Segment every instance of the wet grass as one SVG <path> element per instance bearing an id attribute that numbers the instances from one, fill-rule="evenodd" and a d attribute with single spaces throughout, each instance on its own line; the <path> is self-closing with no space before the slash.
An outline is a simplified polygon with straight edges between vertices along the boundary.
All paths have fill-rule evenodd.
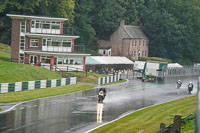
<path id="1" fill-rule="evenodd" d="M 137 111 L 118 120 L 112 123 L 106 125 L 91 132 L 94 133 L 154 133 L 158 131 L 159 131 L 159 129 L 160 123 L 164 123 L 167 125 L 171 124 L 173 121 L 173 119 L 176 114 L 180 114 L 183 118 L 184 117 L 190 114 L 194 113 L 197 99 L 196 96 L 191 96 L 189 97 L 183 98 L 166 103 L 155 106 L 154 106 Z"/>
<path id="2" fill-rule="evenodd" d="M 193 120 L 183 126 L 181 128 L 181 133 L 194 133 L 195 127 L 195 120 Z"/>
<path id="3" fill-rule="evenodd" d="M 101 77 L 105 77 L 106 75 L 99 74 L 88 72 L 86 77 L 86 73 L 82 72 L 67 72 L 63 74 L 70 76 L 74 76 L 77 77 L 78 82 L 82 82 L 87 83 L 97 84 L 97 79 Z"/>
<path id="4" fill-rule="evenodd" d="M 0 83 L 7 83 L 14 82 L 27 81 L 42 80 L 46 80 L 57 79 L 62 78 L 58 73 L 50 71 L 46 69 L 41 67 L 33 66 L 25 64 L 16 63 L 5 61 L 0 60 Z"/>
<path id="5" fill-rule="evenodd" d="M 40 98 L 52 96 L 64 94 L 75 92 L 83 90 L 85 90 L 93 88 L 94 86 L 86 84 L 78 84 L 74 85 L 70 85 L 55 87 L 51 88 L 47 88 L 32 90 L 23 91 L 19 92 L 12 92 L 1 94 L 0 95 L 0 103 L 4 103 L 17 102 L 30 100 Z"/>

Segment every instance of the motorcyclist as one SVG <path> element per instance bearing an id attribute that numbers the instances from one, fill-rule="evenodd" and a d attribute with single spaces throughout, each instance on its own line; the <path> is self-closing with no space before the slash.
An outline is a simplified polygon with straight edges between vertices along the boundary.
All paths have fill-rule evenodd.
<path id="1" fill-rule="evenodd" d="M 180 88 L 182 84 L 181 80 L 178 80 L 177 83 L 177 89 L 179 89 Z"/>
<path id="2" fill-rule="evenodd" d="M 106 90 L 104 86 L 101 86 L 100 90 L 99 88 L 98 96 L 98 100 L 99 104 L 101 101 L 102 103 L 106 95 Z"/>
<path id="3" fill-rule="evenodd" d="M 193 91 L 193 86 L 194 86 L 192 82 L 191 81 L 188 85 L 188 94 L 191 94 L 191 91 Z"/>

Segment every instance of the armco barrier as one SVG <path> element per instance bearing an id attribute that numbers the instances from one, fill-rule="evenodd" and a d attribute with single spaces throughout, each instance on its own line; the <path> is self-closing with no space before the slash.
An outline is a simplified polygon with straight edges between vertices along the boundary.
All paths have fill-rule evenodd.
<path id="1" fill-rule="evenodd" d="M 117 73 L 119 74 L 113 74 L 106 77 L 100 78 L 98 78 L 98 86 L 102 86 L 101 85 L 113 82 L 119 81 L 120 78 L 121 80 L 121 73 Z"/>
<path id="2" fill-rule="evenodd" d="M 20 82 L 10 83 L 0 83 L 0 93 L 16 92 L 19 91 L 30 90 L 42 88 L 54 87 L 58 86 L 62 86 L 70 84 L 77 84 L 77 78 L 75 77 L 66 77 L 68 78 L 57 79 L 49 80 L 45 80 L 29 81 Z"/>

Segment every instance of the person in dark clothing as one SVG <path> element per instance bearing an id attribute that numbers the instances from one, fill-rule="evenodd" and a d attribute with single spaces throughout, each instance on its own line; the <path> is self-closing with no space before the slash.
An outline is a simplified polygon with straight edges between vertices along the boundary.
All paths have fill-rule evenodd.
<path id="1" fill-rule="evenodd" d="M 188 94 L 191 94 L 191 91 L 193 91 L 193 86 L 194 86 L 192 82 L 191 81 L 188 85 Z"/>
<path id="2" fill-rule="evenodd" d="M 106 90 L 104 86 L 103 86 L 99 89 L 98 96 L 98 101 L 99 103 L 103 103 L 103 101 L 105 98 L 106 94 Z"/>
<path id="3" fill-rule="evenodd" d="M 179 89 L 180 88 L 182 84 L 181 80 L 178 80 L 177 83 L 177 89 Z"/>

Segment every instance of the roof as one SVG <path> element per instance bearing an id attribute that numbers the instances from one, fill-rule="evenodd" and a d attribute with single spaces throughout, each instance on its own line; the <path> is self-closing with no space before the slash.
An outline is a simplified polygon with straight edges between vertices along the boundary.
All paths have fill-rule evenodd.
<path id="1" fill-rule="evenodd" d="M 43 19 L 48 20 L 55 20 L 62 21 L 69 20 L 65 18 L 48 17 L 38 16 L 21 15 L 9 14 L 5 14 L 8 16 L 12 18 L 13 19 L 41 19 L 45 20 Z"/>
<path id="2" fill-rule="evenodd" d="M 112 56 L 89 56 L 87 57 L 86 58 L 86 64 L 88 65 L 103 64 L 134 64 L 134 62 L 133 62 L 127 58 L 126 57 Z"/>
<path id="3" fill-rule="evenodd" d="M 134 68 L 134 70 L 140 70 L 144 69 L 145 61 L 135 61 Z"/>
<path id="4" fill-rule="evenodd" d="M 168 66 L 168 68 L 183 68 L 183 66 L 177 63 L 169 63 Z"/>
<path id="5" fill-rule="evenodd" d="M 147 40 L 147 38 L 143 32 L 141 27 L 139 26 L 124 25 L 123 28 L 124 26 L 124 30 L 122 34 L 123 38 L 146 38 Z"/>
<path id="6" fill-rule="evenodd" d="M 23 52 L 30 54 L 36 54 L 48 56 L 54 56 L 52 55 L 56 56 L 60 55 L 61 56 L 90 56 L 91 54 L 77 53 L 63 52 L 59 52 L 47 51 L 43 51 L 39 50 L 41 51 L 37 50 L 26 50 Z"/>
<path id="7" fill-rule="evenodd" d="M 75 39 L 80 37 L 78 36 L 70 36 L 66 35 L 54 34 L 49 34 L 35 33 L 23 33 L 26 35 L 30 37 L 51 37 L 62 38 Z"/>

